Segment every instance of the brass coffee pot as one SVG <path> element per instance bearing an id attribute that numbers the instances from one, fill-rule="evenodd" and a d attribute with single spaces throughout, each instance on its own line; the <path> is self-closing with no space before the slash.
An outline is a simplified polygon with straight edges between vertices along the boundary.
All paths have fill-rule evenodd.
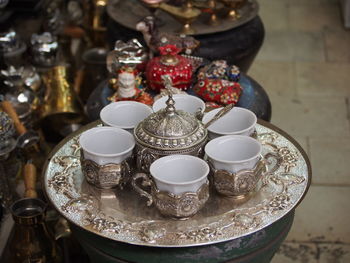
<path id="1" fill-rule="evenodd" d="M 44 220 L 44 215 L 46 204 L 39 199 L 33 198 L 27 198 L 16 201 L 10 208 L 15 224 L 13 234 L 8 243 L 8 250 L 5 258 L 6 262 L 17 263 L 29 262 L 54 263 L 62 262 L 60 257 L 56 246 L 53 239 L 52 239 L 47 230 Z"/>
<path id="2" fill-rule="evenodd" d="M 82 122 L 84 118 L 82 105 L 78 98 L 68 77 L 67 67 L 63 66 L 55 66 L 43 75 L 43 80 L 46 91 L 43 104 L 40 109 L 40 116 L 42 125 L 51 127 L 58 133 L 65 136 L 65 128 L 77 125 Z"/>

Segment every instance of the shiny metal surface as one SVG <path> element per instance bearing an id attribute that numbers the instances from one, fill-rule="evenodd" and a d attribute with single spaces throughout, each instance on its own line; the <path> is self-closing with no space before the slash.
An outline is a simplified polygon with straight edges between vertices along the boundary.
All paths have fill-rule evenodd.
<path id="1" fill-rule="evenodd" d="M 83 113 L 82 106 L 76 95 L 72 85 L 69 81 L 68 75 L 68 71 L 67 67 L 63 66 L 56 66 L 53 67 L 43 75 L 43 81 L 46 89 L 44 98 L 44 102 L 40 108 L 40 117 L 45 121 L 49 120 L 57 126 L 53 127 L 57 130 L 61 130 L 65 125 L 74 123 L 78 123 L 82 118 Z"/>
<path id="2" fill-rule="evenodd" d="M 49 157 L 44 170 L 43 183 L 47 196 L 54 207 L 70 222 L 90 232 L 116 241 L 147 246 L 166 247 L 175 247 L 194 246 L 217 243 L 234 239 L 249 235 L 270 225 L 285 216 L 301 202 L 307 191 L 311 182 L 311 168 L 307 155 L 294 139 L 276 127 L 264 121 L 260 121 L 257 126 L 258 138 L 263 144 L 263 154 L 271 153 L 278 154 L 282 160 L 277 170 L 262 179 L 253 193 L 244 199 L 237 200 L 230 198 L 221 197 L 211 192 L 208 202 L 195 216 L 185 221 L 177 221 L 162 217 L 155 207 L 147 207 L 145 203 L 131 188 L 127 187 L 123 190 L 101 190 L 93 187 L 85 181 L 81 170 L 79 145 L 77 140 L 82 131 L 98 125 L 97 122 L 89 124 L 60 143 L 53 151 Z"/>
<path id="3" fill-rule="evenodd" d="M 108 71 L 114 75 L 117 75 L 118 70 L 123 66 L 131 67 L 135 67 L 138 65 L 146 62 L 148 58 L 148 54 L 147 54 L 145 49 L 137 39 L 132 39 L 125 43 L 120 40 L 116 41 L 115 45 L 113 50 L 108 53 L 107 60 L 107 67 Z"/>
<path id="4" fill-rule="evenodd" d="M 124 184 L 130 179 L 131 175 L 131 165 L 128 163 L 132 163 L 134 157 L 130 157 L 122 162 L 117 164 L 113 163 L 109 163 L 104 165 L 100 165 L 93 161 L 88 159 L 84 158 L 83 150 L 81 148 L 81 156 L 80 161 L 83 173 L 87 181 L 91 184 L 99 188 L 104 189 L 109 189 L 114 188 L 118 186 L 122 189 Z"/>
<path id="5" fill-rule="evenodd" d="M 250 0 L 245 2 L 245 4 L 238 9 L 236 19 L 227 19 L 227 16 L 226 12 L 217 15 L 218 25 L 208 25 L 208 14 L 203 13 L 196 18 L 191 24 L 191 31 L 186 31 L 187 34 L 198 35 L 209 34 L 229 30 L 244 24 L 252 19 L 257 15 L 259 7 L 256 0 Z M 131 0 L 127 1 L 119 0 L 109 0 L 107 7 L 107 13 L 116 22 L 130 29 L 136 30 L 135 26 L 141 19 L 147 16 L 152 15 L 149 9 L 137 0 Z M 168 32 L 177 33 L 182 28 L 182 24 L 179 19 L 162 10 L 157 10 L 154 15 L 162 22 L 159 26 L 159 30 L 163 32 Z"/>
<path id="6" fill-rule="evenodd" d="M 61 262 L 58 249 L 48 231 L 44 220 L 45 214 L 46 204 L 39 199 L 33 198 L 24 198 L 14 202 L 10 209 L 15 225 L 7 244 L 9 251 L 5 257 L 5 262 L 53 262 L 57 263 Z"/>
<path id="7" fill-rule="evenodd" d="M 49 32 L 45 32 L 41 34 L 33 34 L 31 38 L 31 49 L 33 60 L 33 61 L 36 65 L 44 67 L 53 66 L 57 63 L 58 49 L 58 44 L 56 36 L 53 35 Z"/>
<path id="8" fill-rule="evenodd" d="M 6 159 L 9 153 L 16 147 L 16 143 L 15 136 L 16 132 L 13 121 L 12 120 L 8 115 L 8 114 L 2 111 L 0 111 L 0 160 L 2 159 Z"/>
<path id="9" fill-rule="evenodd" d="M 13 52 L 19 49 L 21 44 L 17 34 L 11 27 L 8 31 L 2 32 L 0 34 L 0 52 L 2 53 Z"/>
<path id="10" fill-rule="evenodd" d="M 231 103 L 233 104 L 229 104 L 224 107 L 214 115 L 212 119 L 211 119 L 206 123 L 204 125 L 205 128 L 207 128 L 212 124 L 228 113 L 235 105 L 235 104 Z"/>
<path id="11" fill-rule="evenodd" d="M 146 172 L 148 172 L 151 163 L 160 157 L 175 154 L 187 154 L 202 157 L 203 155 L 203 148 L 207 140 L 208 132 L 201 122 L 194 115 L 181 110 L 176 110 L 176 104 L 170 91 L 166 103 L 166 108 L 158 111 L 150 115 L 138 124 L 134 131 L 134 134 L 136 142 L 136 165 L 139 170 Z M 172 81 L 169 75 L 164 75 L 163 77 L 166 89 L 172 88 Z"/>
<path id="12" fill-rule="evenodd" d="M 147 175 L 143 173 L 137 173 L 132 179 L 131 183 L 133 188 L 139 195 L 148 198 L 147 206 L 155 205 L 161 214 L 168 216 L 173 218 L 182 220 L 187 219 L 195 214 L 204 206 L 207 201 L 209 197 L 209 183 L 208 179 L 196 192 L 187 192 L 180 194 L 175 194 L 165 191 L 160 191 L 157 187 L 155 182 Z M 150 192 L 145 191 L 144 189 L 137 185 L 137 182 L 140 178 L 142 181 L 141 185 L 152 187 Z"/>

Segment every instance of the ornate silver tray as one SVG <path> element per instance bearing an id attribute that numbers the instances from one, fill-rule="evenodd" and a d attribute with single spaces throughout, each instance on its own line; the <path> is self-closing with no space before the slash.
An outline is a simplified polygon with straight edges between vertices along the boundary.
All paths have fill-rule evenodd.
<path id="1" fill-rule="evenodd" d="M 264 121 L 260 121 L 257 126 L 258 138 L 263 144 L 263 153 L 271 152 L 279 154 L 282 159 L 281 165 L 277 171 L 263 178 L 256 191 L 244 200 L 239 200 L 220 196 L 213 192 L 204 208 L 192 218 L 184 221 L 179 221 L 161 216 L 155 207 L 147 207 L 145 201 L 131 188 L 108 190 L 97 189 L 87 183 L 82 174 L 80 166 L 80 147 L 77 139 L 82 131 L 98 125 L 98 122 L 91 123 L 62 141 L 53 151 L 47 161 L 44 174 L 44 187 L 48 198 L 56 209 L 70 222 L 86 230 L 109 239 L 132 244 L 160 247 L 179 247 L 205 245 L 239 238 L 253 233 L 267 227 L 284 216 L 301 202 L 309 187 L 311 180 L 311 169 L 309 161 L 303 149 L 288 135 L 274 126 Z"/>
<path id="2" fill-rule="evenodd" d="M 213 33 L 226 31 L 235 28 L 248 22 L 253 19 L 257 15 L 259 7 L 256 0 L 250 0 L 244 5 L 238 11 L 240 17 L 236 20 L 220 19 L 221 23 L 217 25 L 209 25 L 208 22 L 209 17 L 204 14 L 200 15 L 197 20 L 192 23 L 191 26 L 195 31 L 194 35 L 210 34 Z M 136 30 L 136 24 L 145 17 L 152 14 L 148 8 L 141 4 L 139 0 L 109 0 L 107 7 L 107 13 L 116 22 L 130 29 Z M 164 22 L 159 26 L 159 30 L 163 32 L 171 32 L 176 33 L 182 26 L 180 23 L 167 13 L 161 10 L 157 10 L 154 14 L 154 16 Z"/>

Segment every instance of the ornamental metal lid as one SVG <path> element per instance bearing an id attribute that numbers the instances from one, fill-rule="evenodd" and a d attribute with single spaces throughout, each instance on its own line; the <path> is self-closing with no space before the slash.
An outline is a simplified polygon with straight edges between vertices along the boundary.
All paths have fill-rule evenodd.
<path id="1" fill-rule="evenodd" d="M 152 114 L 138 124 L 134 132 L 137 142 L 147 147 L 167 151 L 175 151 L 195 147 L 207 139 L 207 129 L 203 127 L 203 125 L 194 115 L 181 110 L 175 110 L 175 101 L 174 101 L 171 93 L 169 92 L 169 97 L 166 103 L 166 108 Z M 171 88 L 171 80 L 169 76 L 165 75 L 163 78 L 167 88 Z"/>

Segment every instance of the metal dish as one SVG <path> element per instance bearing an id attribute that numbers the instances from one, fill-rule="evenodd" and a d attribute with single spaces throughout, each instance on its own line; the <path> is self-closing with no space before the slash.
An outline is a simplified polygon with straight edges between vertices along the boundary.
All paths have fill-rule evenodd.
<path id="1" fill-rule="evenodd" d="M 264 177 L 256 191 L 245 199 L 236 199 L 221 197 L 212 191 L 206 206 L 193 217 L 185 221 L 177 221 L 168 218 L 162 217 L 154 207 L 146 207 L 145 202 L 130 187 L 123 190 L 102 190 L 94 188 L 85 181 L 81 172 L 78 139 L 79 135 L 85 130 L 98 125 L 98 122 L 91 123 L 65 139 L 54 150 L 47 161 L 43 178 L 45 190 L 48 198 L 53 205 L 67 220 L 81 228 L 100 236 L 125 243 L 147 246 L 162 247 L 180 247 L 206 245 L 230 240 L 246 236 L 267 227 L 288 214 L 301 202 L 309 187 L 311 180 L 311 169 L 309 161 L 303 149 L 287 134 L 269 123 L 260 120 L 257 126 L 258 138 L 263 144 L 263 154 L 270 152 L 281 155 L 282 161 L 277 171 Z"/>
<path id="2" fill-rule="evenodd" d="M 222 19 L 218 25 L 208 25 L 208 17 L 204 15 L 200 15 L 197 20 L 195 20 L 191 26 L 195 31 L 194 35 L 200 35 L 209 34 L 226 31 L 242 25 L 253 19 L 258 13 L 259 6 L 256 0 L 250 0 L 238 10 L 240 16 L 237 20 Z M 136 24 L 145 17 L 151 15 L 151 13 L 149 9 L 143 5 L 137 0 L 131 0 L 127 1 L 121 0 L 112 0 L 108 2 L 107 9 L 108 15 L 116 22 L 132 30 L 136 30 Z M 176 33 L 182 25 L 170 15 L 163 11 L 158 10 L 153 14 L 162 22 L 158 29 L 163 32 L 169 32 Z"/>

